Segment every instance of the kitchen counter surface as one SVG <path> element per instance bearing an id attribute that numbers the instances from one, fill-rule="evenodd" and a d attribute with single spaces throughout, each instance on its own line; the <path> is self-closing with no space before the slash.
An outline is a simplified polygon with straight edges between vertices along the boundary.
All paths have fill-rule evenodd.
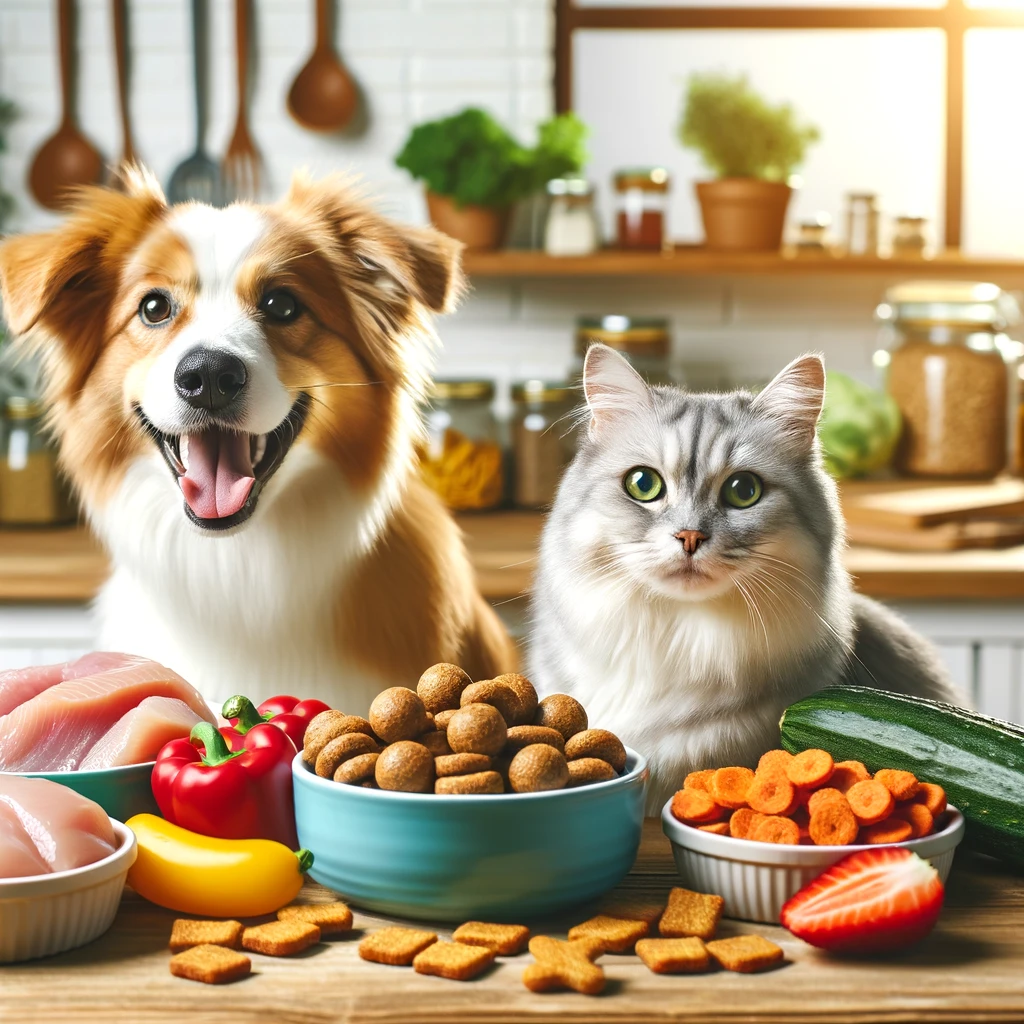
<path id="1" fill-rule="evenodd" d="M 6 1022 L 104 1022 L 117 1018 L 141 1024 L 195 1020 L 208 1024 L 277 1020 L 313 1024 L 340 1021 L 409 1024 L 509 1021 L 633 1022 L 643 1020 L 706 1022 L 862 1024 L 924 1020 L 977 1022 L 1024 1021 L 1024 877 L 998 863 L 960 850 L 949 881 L 945 908 L 935 932 L 914 951 L 873 960 L 831 960 L 779 928 L 723 920 L 719 936 L 755 931 L 779 943 L 786 951 L 786 964 L 763 974 L 654 975 L 633 955 L 602 957 L 608 984 L 599 998 L 567 993 L 532 994 L 522 986 L 521 973 L 530 955 L 501 959 L 480 978 L 467 984 L 418 975 L 408 968 L 385 967 L 358 959 L 356 938 L 385 921 L 356 912 L 354 937 L 326 942 L 295 958 L 277 959 L 253 955 L 253 977 L 218 988 L 171 977 L 167 942 L 174 916 L 127 891 L 113 927 L 104 937 L 83 949 L 26 964 L 0 967 L 0 1020 Z M 669 846 L 656 819 L 648 819 L 637 863 L 619 891 L 650 896 L 664 894 L 677 880 Z M 533 931 L 558 935 L 587 914 L 584 909 Z M 310 882 L 301 898 L 311 901 L 328 899 L 328 892 Z"/>

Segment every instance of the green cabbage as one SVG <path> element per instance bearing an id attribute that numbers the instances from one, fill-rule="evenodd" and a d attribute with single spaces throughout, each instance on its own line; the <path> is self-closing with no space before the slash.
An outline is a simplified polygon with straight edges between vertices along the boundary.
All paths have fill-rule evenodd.
<path id="1" fill-rule="evenodd" d="M 861 476 L 886 467 L 892 459 L 901 430 L 901 416 L 894 399 L 887 393 L 873 389 L 842 373 L 829 371 L 826 376 L 826 393 L 818 431 L 822 447 L 825 467 L 830 474 L 839 479 Z"/>

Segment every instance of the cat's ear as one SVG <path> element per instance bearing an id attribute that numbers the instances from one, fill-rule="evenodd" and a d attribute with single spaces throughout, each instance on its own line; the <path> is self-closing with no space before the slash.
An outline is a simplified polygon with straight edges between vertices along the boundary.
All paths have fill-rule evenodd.
<path id="1" fill-rule="evenodd" d="M 817 422 L 821 412 L 825 390 L 825 371 L 822 356 L 813 353 L 798 357 L 789 364 L 754 398 L 751 407 L 755 412 L 773 417 L 785 426 L 787 434 L 800 446 L 809 449 L 813 444 Z"/>
<path id="2" fill-rule="evenodd" d="M 584 362 L 583 387 L 586 400 L 591 416 L 591 430 L 599 430 L 602 426 L 626 415 L 635 414 L 637 410 L 649 407 L 651 402 L 650 390 L 645 382 L 625 357 L 606 345 L 594 343 L 588 348 Z"/>

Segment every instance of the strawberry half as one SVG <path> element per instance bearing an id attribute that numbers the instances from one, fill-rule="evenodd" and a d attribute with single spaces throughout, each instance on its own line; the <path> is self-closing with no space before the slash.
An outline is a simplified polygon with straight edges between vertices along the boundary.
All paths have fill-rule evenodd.
<path id="1" fill-rule="evenodd" d="M 853 853 L 830 867 L 786 902 L 780 914 L 781 924 L 804 941 L 827 950 L 849 952 L 875 952 L 903 948 L 925 937 L 935 924 L 943 904 L 944 890 L 936 870 L 911 851 L 901 848 L 880 848 Z"/>

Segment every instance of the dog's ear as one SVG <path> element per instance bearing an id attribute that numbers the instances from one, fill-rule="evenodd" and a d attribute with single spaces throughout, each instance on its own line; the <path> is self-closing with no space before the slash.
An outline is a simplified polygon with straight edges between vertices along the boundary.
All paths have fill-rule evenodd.
<path id="1" fill-rule="evenodd" d="M 408 246 L 411 269 L 411 279 L 416 296 L 432 311 L 446 313 L 453 311 L 465 288 L 461 265 L 462 244 L 432 228 L 419 228 L 403 227 L 401 233 Z"/>

